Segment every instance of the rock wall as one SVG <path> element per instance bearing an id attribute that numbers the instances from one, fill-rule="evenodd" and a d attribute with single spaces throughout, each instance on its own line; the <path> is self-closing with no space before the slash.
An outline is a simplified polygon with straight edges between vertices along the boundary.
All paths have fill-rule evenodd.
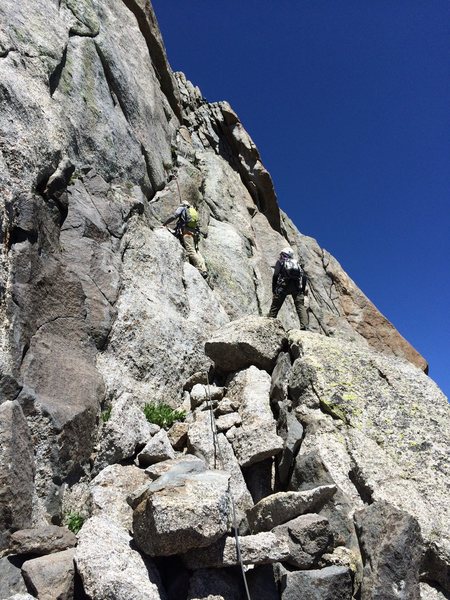
<path id="1" fill-rule="evenodd" d="M 396 509 L 420 525 L 424 541 L 408 564 L 412 575 L 393 582 L 414 591 L 391 597 L 434 597 L 449 588 L 444 483 L 448 416 L 446 400 L 424 373 L 427 364 L 353 283 L 334 258 L 298 230 L 279 209 L 273 184 L 249 135 L 227 102 L 209 104 L 183 74 L 171 72 L 153 10 L 147 0 L 22 0 L 3 0 L 0 7 L 0 318 L 2 325 L 0 336 L 0 552 L 7 576 L 0 573 L 0 588 L 5 597 L 26 588 L 35 597 L 45 597 L 41 586 L 63 590 L 60 597 L 175 598 L 242 597 L 242 583 L 234 568 L 229 489 L 234 497 L 244 559 L 252 568 L 247 576 L 254 594 L 263 586 L 273 598 L 288 598 L 318 585 L 322 598 L 342 588 L 342 599 L 377 588 L 384 559 L 365 577 L 367 527 L 383 530 Z M 285 336 L 284 331 L 299 327 L 292 301 L 288 300 L 275 323 L 263 318 L 271 303 L 271 267 L 287 242 L 297 251 L 310 278 L 310 334 Z M 73 514 L 86 518 L 76 553 L 59 546 L 42 554 L 62 553 L 43 568 L 50 581 L 38 581 L 33 565 L 21 565 L 31 554 L 12 544 L 17 531 L 64 525 Z M 200 244 L 209 269 L 208 283 L 188 261 L 177 239 L 161 225 L 182 199 L 198 205 L 205 237 Z M 250 532 L 247 515 L 254 504 L 276 495 L 273 507 L 307 506 L 305 523 L 295 511 L 265 532 Z M 167 432 L 147 423 L 141 410 L 149 401 L 186 409 L 186 421 Z M 185 523 L 157 522 L 173 502 L 176 515 L 180 490 L 185 490 Z M 217 437 L 214 445 L 205 390 L 206 372 L 214 384 Z M 307 490 L 334 485 L 334 500 L 308 505 L 302 496 Z M 388 501 L 390 505 L 353 524 L 353 512 Z M 102 580 L 94 580 L 111 543 L 115 554 Z M 197 495 L 202 498 L 203 531 L 196 530 L 200 518 L 189 500 Z M 405 525 L 407 539 L 419 540 L 415 525 Z M 139 541 L 151 532 L 157 538 L 151 548 Z M 299 557 L 298 544 L 312 549 Z M 91 546 L 103 539 L 105 551 Z M 190 531 L 181 544 L 178 531 Z"/>

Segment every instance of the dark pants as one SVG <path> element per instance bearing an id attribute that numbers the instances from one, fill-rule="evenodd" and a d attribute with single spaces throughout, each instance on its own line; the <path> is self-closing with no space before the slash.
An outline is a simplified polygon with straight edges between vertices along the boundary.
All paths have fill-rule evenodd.
<path id="1" fill-rule="evenodd" d="M 292 295 L 294 303 L 299 319 L 301 329 L 306 329 L 308 326 L 308 316 L 306 308 L 304 304 L 304 295 L 301 289 L 295 282 L 289 282 L 284 285 L 278 285 L 274 293 L 272 302 L 268 316 L 275 318 L 282 306 L 287 296 Z"/>

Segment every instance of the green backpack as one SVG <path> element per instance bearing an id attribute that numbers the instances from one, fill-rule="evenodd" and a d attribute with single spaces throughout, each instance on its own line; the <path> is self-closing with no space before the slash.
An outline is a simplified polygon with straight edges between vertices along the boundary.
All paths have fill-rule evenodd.
<path id="1" fill-rule="evenodd" d="M 198 212 L 194 207 L 190 206 L 190 207 L 186 208 L 183 214 L 183 225 L 190 229 L 196 229 L 198 225 L 199 221 L 199 217 Z"/>

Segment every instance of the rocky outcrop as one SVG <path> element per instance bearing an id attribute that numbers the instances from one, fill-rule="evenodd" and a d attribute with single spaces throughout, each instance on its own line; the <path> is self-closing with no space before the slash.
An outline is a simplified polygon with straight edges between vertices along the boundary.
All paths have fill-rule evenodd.
<path id="1" fill-rule="evenodd" d="M 226 102 L 209 104 L 183 74 L 171 72 L 153 10 L 148 0 L 62 0 L 58 2 L 3 0 L 0 6 L 0 540 L 1 561 L 0 588 L 6 598 L 25 591 L 22 566 L 30 591 L 43 597 L 51 587 L 70 598 L 73 576 L 66 534 L 45 533 L 46 527 L 85 520 L 75 552 L 75 596 L 191 600 L 211 597 L 242 600 L 244 593 L 233 533 L 237 533 L 252 595 L 261 598 L 346 598 L 371 593 L 378 586 L 432 598 L 449 592 L 450 553 L 448 539 L 447 465 L 448 407 L 445 398 L 425 375 L 426 361 L 406 342 L 316 241 L 301 234 L 279 209 L 272 181 L 241 121 Z M 295 249 L 309 276 L 310 332 L 297 332 L 298 318 L 289 298 L 275 320 L 265 318 L 271 302 L 272 264 L 287 242 Z M 198 206 L 203 236 L 199 243 L 208 267 L 208 281 L 188 262 L 178 239 L 161 226 L 183 199 Z M 179 408 L 187 414 L 168 431 L 146 421 L 143 408 L 149 403 Z M 418 522 L 424 543 L 398 559 L 396 576 L 387 581 L 384 569 L 391 545 L 413 537 Z M 334 490 L 315 503 L 301 502 L 319 489 Z M 394 513 L 405 527 L 397 533 L 390 525 Z M 182 565 L 188 554 L 195 563 L 194 573 Z M 381 549 L 373 549 L 377 534 L 386 542 Z"/>

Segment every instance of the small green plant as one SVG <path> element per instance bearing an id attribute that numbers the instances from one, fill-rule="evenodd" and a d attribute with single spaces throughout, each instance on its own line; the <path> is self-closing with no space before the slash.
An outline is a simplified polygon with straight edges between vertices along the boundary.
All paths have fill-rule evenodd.
<path id="1" fill-rule="evenodd" d="M 172 409 L 169 405 L 162 403 L 161 404 L 155 403 L 148 403 L 144 405 L 143 410 L 147 420 L 151 423 L 156 424 L 165 429 L 169 429 L 175 421 L 183 421 L 186 415 L 185 411 Z"/>
<path id="2" fill-rule="evenodd" d="M 66 514 L 65 522 L 69 530 L 76 534 L 79 532 L 84 522 L 85 518 L 78 513 L 73 512 Z"/>
<path id="3" fill-rule="evenodd" d="M 101 420 L 105 423 L 110 419 L 112 407 L 108 407 L 102 411 L 101 414 Z"/>

